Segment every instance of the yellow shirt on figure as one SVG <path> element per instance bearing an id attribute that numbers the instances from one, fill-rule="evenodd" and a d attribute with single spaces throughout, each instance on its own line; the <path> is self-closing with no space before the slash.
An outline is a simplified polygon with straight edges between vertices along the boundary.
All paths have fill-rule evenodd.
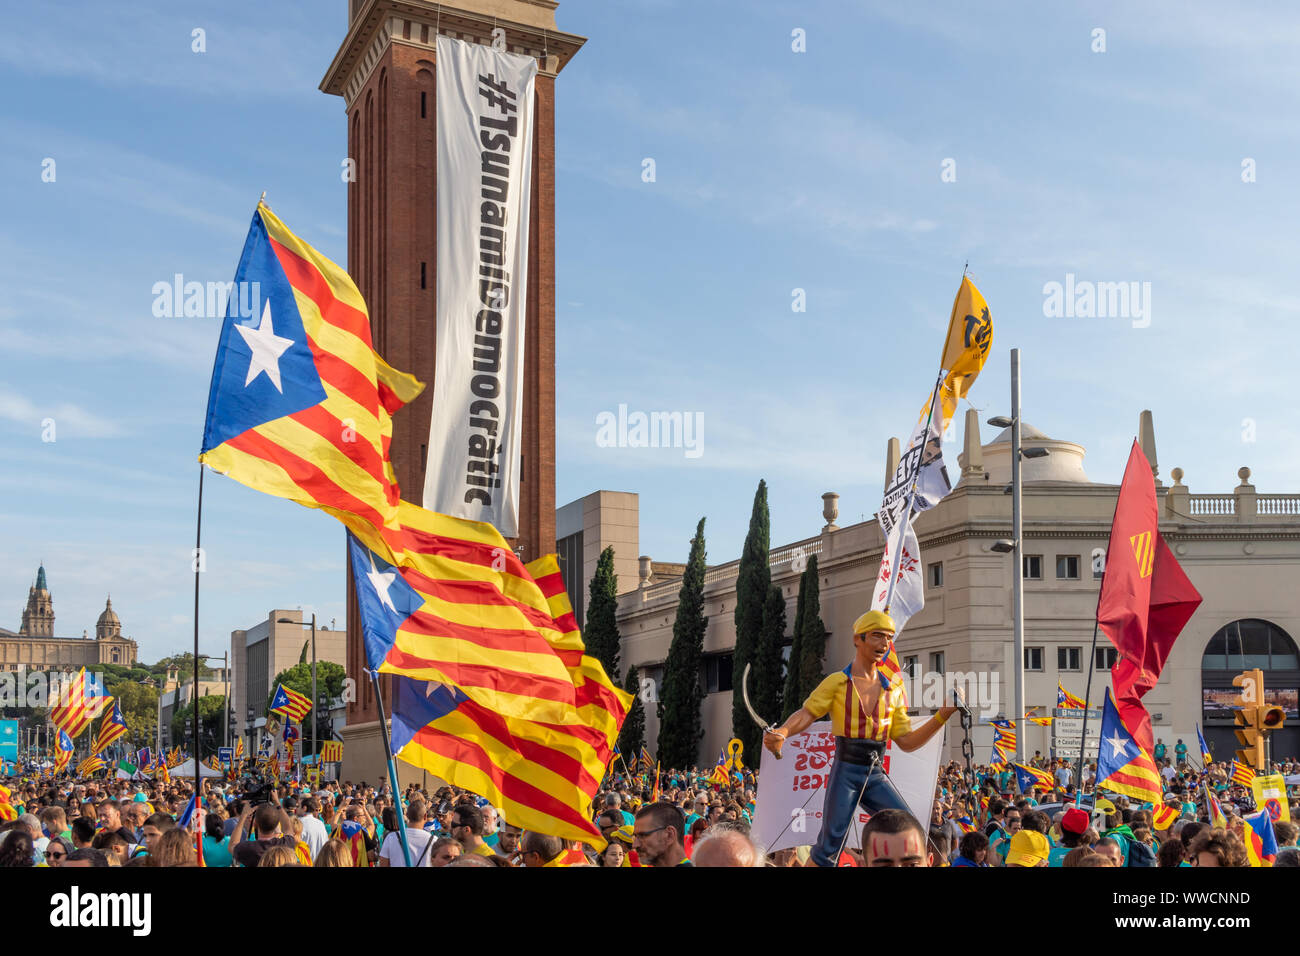
<path id="1" fill-rule="evenodd" d="M 907 711 L 905 690 L 901 681 L 893 683 L 877 670 L 877 678 L 882 688 L 874 713 L 868 714 L 850 676 L 852 664 L 844 669 L 825 678 L 805 701 L 802 707 L 816 718 L 830 714 L 834 736 L 881 741 L 896 739 L 909 733 L 913 727 Z"/>

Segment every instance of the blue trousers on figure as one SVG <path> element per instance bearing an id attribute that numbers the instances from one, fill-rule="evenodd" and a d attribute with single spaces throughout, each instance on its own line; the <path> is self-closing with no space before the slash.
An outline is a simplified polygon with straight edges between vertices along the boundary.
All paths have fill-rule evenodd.
<path id="1" fill-rule="evenodd" d="M 869 813 L 891 808 L 911 812 L 886 776 L 881 764 L 869 765 L 849 763 L 837 757 L 832 766 L 826 789 L 821 831 L 810 857 L 818 867 L 837 867 L 840 851 L 859 805 Z"/>

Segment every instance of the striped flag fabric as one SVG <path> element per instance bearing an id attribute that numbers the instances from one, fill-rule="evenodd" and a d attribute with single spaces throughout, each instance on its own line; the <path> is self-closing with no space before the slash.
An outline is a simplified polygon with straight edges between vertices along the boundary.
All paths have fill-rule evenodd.
<path id="1" fill-rule="evenodd" d="M 1032 715 L 1025 715 L 1025 720 L 1033 724 L 1040 726 L 1050 726 L 1052 723 L 1054 718 L 1047 716 L 1047 717 Z"/>
<path id="2" fill-rule="evenodd" d="M 49 707 L 49 720 L 61 731 L 74 740 L 89 727 L 91 720 L 98 716 L 107 702 L 105 698 L 96 694 L 94 684 L 88 685 L 86 672 L 84 666 L 75 678 L 61 688 Z"/>
<path id="3" fill-rule="evenodd" d="M 402 566 L 394 565 L 380 553 L 376 531 L 349 537 L 350 562 L 363 624 L 366 653 L 371 670 L 454 686 L 477 704 L 503 716 L 560 724 L 582 724 L 601 717 L 584 714 L 580 708 L 598 703 L 604 711 L 619 710 L 618 696 L 601 670 L 594 698 L 580 703 L 581 687 L 594 660 L 587 657 L 570 611 L 556 612 L 549 606 L 564 589 L 556 562 L 531 574 L 492 525 L 439 515 L 403 501 L 400 507 Z"/>
<path id="4" fill-rule="evenodd" d="M 11 791 L 0 782 L 0 822 L 8 822 L 16 819 L 18 815 L 16 807 L 14 807 L 11 801 Z"/>
<path id="5" fill-rule="evenodd" d="M 58 735 L 57 754 L 54 767 L 51 776 L 56 776 L 64 771 L 71 759 L 74 748 L 71 736 L 65 730 L 60 729 Z"/>
<path id="6" fill-rule="evenodd" d="M 1058 696 L 1057 705 L 1059 708 L 1072 709 L 1085 709 L 1086 704 L 1084 700 L 1065 690 L 1059 679 L 1058 681 Z"/>
<path id="7" fill-rule="evenodd" d="M 1208 812 L 1212 828 L 1224 829 L 1228 826 L 1226 815 L 1222 809 L 1221 805 L 1215 796 L 1209 793 L 1207 787 L 1206 791 Z"/>
<path id="8" fill-rule="evenodd" d="M 577 722 L 561 723 L 505 715 L 478 702 L 458 685 L 401 677 L 393 679 L 392 749 L 399 758 L 490 800 L 514 826 L 603 846 L 605 841 L 592 821 L 591 806 L 633 696 L 613 687 L 599 662 L 582 652 L 581 639 L 554 554 L 530 563 L 525 569 L 545 595 L 549 626 L 561 647 L 576 649 L 579 659 L 575 685 Z M 362 603 L 365 640 L 383 639 L 382 627 L 394 627 L 394 618 L 370 617 Z"/>
<path id="9" fill-rule="evenodd" d="M 1277 858 L 1278 846 L 1271 816 L 1265 808 L 1254 813 L 1244 816 L 1243 839 L 1245 843 L 1250 866 L 1255 867 L 1271 867 Z"/>
<path id="10" fill-rule="evenodd" d="M 343 758 L 343 741 L 324 741 L 321 746 L 321 756 L 320 758 L 322 762 L 341 762 Z"/>
<path id="11" fill-rule="evenodd" d="M 1109 689 L 1107 687 L 1102 719 L 1096 785 L 1124 795 L 1154 804 L 1160 803 L 1162 796 L 1161 780 L 1151 755 L 1140 746 L 1133 733 L 1122 721 Z"/>
<path id="12" fill-rule="evenodd" d="M 1055 786 L 1055 782 L 1052 776 L 1048 771 L 1031 767 L 1018 763 L 1011 763 L 1017 778 L 1018 784 L 1022 792 L 1028 794 L 1034 786 L 1042 788 L 1046 791 L 1051 791 Z"/>
<path id="13" fill-rule="evenodd" d="M 312 702 L 308 697 L 279 684 L 272 699 L 269 712 L 282 715 L 294 721 L 301 722 L 312 709 Z"/>
<path id="14" fill-rule="evenodd" d="M 1234 760 L 1231 766 L 1230 779 L 1234 782 L 1248 788 L 1252 786 L 1255 776 L 1254 770 L 1247 764 Z"/>
<path id="15" fill-rule="evenodd" d="M 1181 805 L 1174 805 L 1164 804 L 1154 809 L 1152 821 L 1155 829 L 1162 832 L 1169 829 L 1181 816 Z"/>
<path id="16" fill-rule="evenodd" d="M 394 529 L 400 493 L 389 460 L 393 413 L 420 393 L 424 386 L 411 376 L 395 371 L 374 351 L 367 306 L 348 273 L 291 232 L 264 203 L 258 202 L 235 276 L 235 289 L 221 331 L 213 369 L 200 462 L 250 488 L 328 512 L 351 528 Z"/>
<path id="17" fill-rule="evenodd" d="M 196 812 L 198 808 L 198 794 L 193 794 L 178 819 L 176 824 L 177 828 L 186 831 L 193 831 L 193 838 L 196 852 L 197 866 L 206 867 L 203 845 L 203 832 L 193 826 Z"/>
<path id="18" fill-rule="evenodd" d="M 1015 755 L 1017 746 L 1017 733 L 1014 723 L 1007 719 L 991 721 L 995 733 L 994 744 L 995 748 L 1001 752 L 1004 757 Z"/>
<path id="19" fill-rule="evenodd" d="M 102 753 L 106 748 L 126 734 L 127 726 L 121 710 L 120 701 L 114 701 L 111 713 L 102 721 L 91 752 L 93 756 Z"/>
<path id="20" fill-rule="evenodd" d="M 237 738 L 237 742 L 234 748 L 234 757 L 236 764 L 243 758 L 244 752 L 244 738 L 241 736 Z"/>
<path id="21" fill-rule="evenodd" d="M 646 747 L 643 745 L 640 751 L 637 768 L 647 772 L 654 768 L 654 762 Z"/>
<path id="22" fill-rule="evenodd" d="M 954 821 L 963 834 L 974 832 L 977 828 L 976 824 L 971 820 L 969 816 L 964 816 L 954 819 Z"/>
<path id="23" fill-rule="evenodd" d="M 105 769 L 106 765 L 103 759 L 96 755 L 92 755 L 79 763 L 76 769 L 76 775 L 79 777 L 87 777 L 98 771 Z"/>
<path id="24" fill-rule="evenodd" d="M 1204 737 L 1199 723 L 1196 723 L 1196 730 L 1203 766 L 1208 767 L 1213 762 L 1212 755 Z"/>

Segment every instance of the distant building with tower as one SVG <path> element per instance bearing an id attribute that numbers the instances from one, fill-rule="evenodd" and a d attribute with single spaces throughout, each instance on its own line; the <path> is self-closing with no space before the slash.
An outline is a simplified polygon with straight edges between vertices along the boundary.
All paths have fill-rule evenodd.
<path id="1" fill-rule="evenodd" d="M 52 593 L 48 586 L 44 564 L 39 567 L 21 616 L 21 627 L 16 633 L 0 627 L 0 669 L 11 671 L 25 670 L 68 670 L 96 664 L 115 664 L 132 667 L 137 661 L 137 642 L 122 635 L 122 624 L 109 598 L 96 623 L 93 638 L 84 629 L 82 637 L 56 637 L 54 629 L 55 618 Z"/>

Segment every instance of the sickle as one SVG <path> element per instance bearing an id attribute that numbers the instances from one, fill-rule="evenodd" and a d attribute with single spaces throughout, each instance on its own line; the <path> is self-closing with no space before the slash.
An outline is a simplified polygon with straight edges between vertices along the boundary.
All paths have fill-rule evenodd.
<path id="1" fill-rule="evenodd" d="M 747 663 L 745 670 L 742 676 L 742 694 L 745 706 L 751 717 L 761 730 L 765 733 L 774 732 L 775 728 L 771 724 L 764 722 L 757 713 L 750 700 L 748 689 L 748 678 L 751 667 L 751 663 Z"/>

